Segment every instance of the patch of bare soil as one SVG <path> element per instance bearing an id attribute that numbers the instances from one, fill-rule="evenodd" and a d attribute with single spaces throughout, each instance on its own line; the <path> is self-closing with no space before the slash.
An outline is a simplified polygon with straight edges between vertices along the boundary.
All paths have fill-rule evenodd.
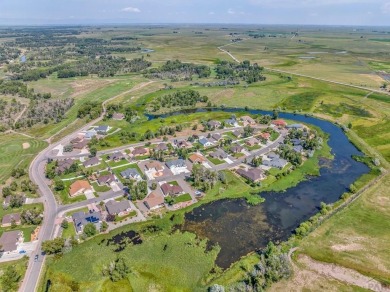
<path id="1" fill-rule="evenodd" d="M 22 144 L 23 149 L 27 149 L 30 148 L 30 144 L 27 142 L 26 142 Z"/>
<path id="2" fill-rule="evenodd" d="M 109 79 L 111 80 L 103 79 L 87 79 L 85 80 L 78 80 L 71 83 L 71 85 L 74 91 L 71 96 L 72 97 L 76 97 L 80 95 L 82 95 L 86 93 L 100 88 L 106 86 L 106 85 L 116 81 L 117 80 Z"/>
<path id="3" fill-rule="evenodd" d="M 338 244 L 331 246 L 332 249 L 339 252 L 342 251 L 355 251 L 362 250 L 363 248 L 363 246 L 357 243 L 351 243 L 349 244 Z"/>
<path id="4" fill-rule="evenodd" d="M 356 286 L 374 291 L 383 292 L 390 292 L 390 289 L 385 287 L 379 282 L 372 278 L 363 275 L 351 269 L 340 266 L 333 264 L 324 263 L 316 261 L 305 255 L 300 255 L 298 259 L 299 263 L 304 264 L 308 269 L 317 273 L 317 274 L 332 278 L 348 284 Z"/>

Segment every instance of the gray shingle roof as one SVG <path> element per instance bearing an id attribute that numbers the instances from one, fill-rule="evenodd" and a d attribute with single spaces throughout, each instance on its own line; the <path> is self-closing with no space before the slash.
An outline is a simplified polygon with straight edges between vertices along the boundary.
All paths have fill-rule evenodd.
<path id="1" fill-rule="evenodd" d="M 136 178 L 140 176 L 140 174 L 137 169 L 133 168 L 129 168 L 125 170 L 120 173 L 122 177 L 127 178 Z"/>
<path id="2" fill-rule="evenodd" d="M 131 209 L 131 206 L 129 201 L 127 200 L 123 200 L 119 202 L 118 202 L 114 200 L 111 200 L 107 202 L 105 206 L 109 214 L 114 215 L 116 215 L 120 213 L 128 210 Z"/>
<path id="3" fill-rule="evenodd" d="M 177 167 L 186 167 L 186 164 L 184 160 L 182 159 L 174 159 L 176 160 L 167 161 L 166 164 L 168 168 Z"/>

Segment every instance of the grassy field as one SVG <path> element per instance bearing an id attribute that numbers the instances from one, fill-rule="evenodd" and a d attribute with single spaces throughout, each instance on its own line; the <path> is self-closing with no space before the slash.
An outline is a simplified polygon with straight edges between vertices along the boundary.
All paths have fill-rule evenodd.
<path id="1" fill-rule="evenodd" d="M 0 134 L 0 182 L 3 182 L 9 178 L 13 169 L 19 167 L 24 168 L 28 171 L 28 167 L 34 156 L 46 146 L 46 143 L 38 140 L 26 137 L 22 135 L 16 134 Z M 23 143 L 28 143 L 29 147 L 23 150 Z"/>
<path id="2" fill-rule="evenodd" d="M 357 201 L 339 213 L 335 215 L 306 238 L 302 242 L 300 246 L 301 252 L 317 260 L 336 264 L 353 269 L 361 273 L 374 278 L 388 285 L 390 284 L 390 256 L 388 252 L 389 248 L 389 233 L 384 231 L 390 229 L 390 203 L 388 195 L 388 191 L 390 188 L 390 175 L 387 175 L 374 187 L 365 192 Z"/>
<path id="3" fill-rule="evenodd" d="M 28 261 L 28 257 L 25 257 L 19 260 L 0 263 L 0 274 L 2 275 L 7 268 L 7 267 L 12 266 L 14 266 L 18 274 L 20 275 L 19 282 L 22 280 L 27 269 Z M 0 290 L 3 291 L 1 284 L 1 280 L 0 283 Z"/>

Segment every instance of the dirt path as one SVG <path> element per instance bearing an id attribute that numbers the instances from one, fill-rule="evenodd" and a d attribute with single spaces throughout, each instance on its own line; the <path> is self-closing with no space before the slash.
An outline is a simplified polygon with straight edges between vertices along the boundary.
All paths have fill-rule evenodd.
<path id="1" fill-rule="evenodd" d="M 15 126 L 18 121 L 23 115 L 27 109 L 27 105 L 26 107 L 25 105 L 23 109 L 15 119 L 13 124 L 14 128 Z"/>
<path id="2" fill-rule="evenodd" d="M 324 276 L 333 278 L 346 283 L 352 285 L 378 292 L 390 292 L 390 289 L 383 286 L 381 283 L 374 279 L 363 275 L 354 270 L 333 264 L 330 264 L 316 261 L 306 255 L 299 255 L 298 262 L 304 264 L 306 268 L 319 274 Z"/>

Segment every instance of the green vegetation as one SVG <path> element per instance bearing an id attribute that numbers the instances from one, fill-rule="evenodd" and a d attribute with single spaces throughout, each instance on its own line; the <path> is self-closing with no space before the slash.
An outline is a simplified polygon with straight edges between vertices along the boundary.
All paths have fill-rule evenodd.
<path id="1" fill-rule="evenodd" d="M 319 96 L 321 96 L 322 95 L 318 92 L 307 92 L 299 94 L 293 95 L 289 97 L 280 104 L 281 108 L 286 108 L 289 110 L 306 111 L 306 112 L 310 110 Z"/>
<path id="2" fill-rule="evenodd" d="M 0 291 L 16 291 L 18 286 L 20 282 L 23 278 L 27 268 L 28 261 L 28 257 L 23 257 L 22 259 L 14 261 L 5 262 L 0 264 L 0 274 L 1 272 L 0 281 Z"/>

